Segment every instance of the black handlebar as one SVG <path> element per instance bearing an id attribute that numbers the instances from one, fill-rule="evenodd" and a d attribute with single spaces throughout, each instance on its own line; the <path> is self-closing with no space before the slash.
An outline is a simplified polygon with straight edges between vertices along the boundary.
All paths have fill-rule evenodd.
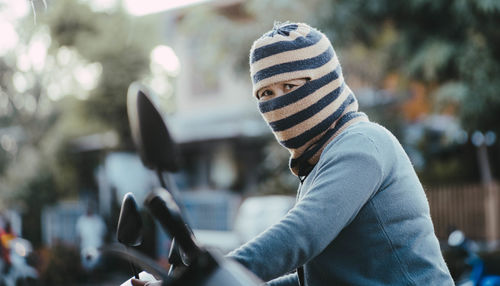
<path id="1" fill-rule="evenodd" d="M 169 192 L 162 188 L 157 188 L 147 196 L 144 204 L 155 218 L 159 221 L 162 226 L 171 236 L 175 238 L 180 247 L 186 254 L 189 261 L 196 259 L 202 252 L 199 246 L 197 245 L 191 232 L 185 224 L 178 206 Z"/>
<path id="2" fill-rule="evenodd" d="M 125 249 L 124 246 L 117 244 L 113 244 L 103 247 L 101 250 L 104 255 L 109 254 L 132 262 L 140 267 L 146 271 L 153 274 L 163 282 L 162 285 L 170 285 L 173 280 L 168 273 L 161 265 L 157 264 L 154 260 L 139 252 L 133 249 Z"/>

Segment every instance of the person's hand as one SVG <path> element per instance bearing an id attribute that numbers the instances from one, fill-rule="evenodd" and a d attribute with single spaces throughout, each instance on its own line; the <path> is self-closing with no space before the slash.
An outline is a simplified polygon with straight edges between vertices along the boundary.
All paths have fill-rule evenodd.
<path id="1" fill-rule="evenodd" d="M 161 280 L 159 281 L 145 281 L 136 279 L 132 279 L 131 282 L 133 286 L 161 286 L 162 282 Z"/>

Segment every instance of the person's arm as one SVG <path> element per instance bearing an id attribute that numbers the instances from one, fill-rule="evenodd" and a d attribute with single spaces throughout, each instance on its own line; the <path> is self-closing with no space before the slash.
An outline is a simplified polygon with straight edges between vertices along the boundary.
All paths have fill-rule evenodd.
<path id="1" fill-rule="evenodd" d="M 373 142 L 363 134 L 356 133 L 345 135 L 334 144 L 327 145 L 318 164 L 318 169 L 310 187 L 297 204 L 282 220 L 246 244 L 227 255 L 239 262 L 265 281 L 271 280 L 291 271 L 321 253 L 350 221 L 356 216 L 359 211 L 380 186 L 382 179 L 382 169 L 378 151 Z"/>
<path id="2" fill-rule="evenodd" d="M 157 281 L 149 281 L 139 280 L 134 278 L 131 280 L 131 284 L 134 286 L 161 286 L 162 282 L 161 280 Z"/>
<path id="3" fill-rule="evenodd" d="M 294 274 L 290 274 L 277 278 L 266 283 L 266 286 L 299 286 L 298 282 L 298 278 L 297 273 L 292 273 Z"/>

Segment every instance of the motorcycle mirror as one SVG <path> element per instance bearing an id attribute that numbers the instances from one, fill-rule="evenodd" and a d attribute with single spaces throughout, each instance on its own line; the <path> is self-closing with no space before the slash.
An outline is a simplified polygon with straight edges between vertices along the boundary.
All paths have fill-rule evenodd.
<path id="1" fill-rule="evenodd" d="M 161 114 L 153 102 L 152 97 L 152 92 L 143 85 L 136 82 L 130 85 L 127 96 L 127 107 L 129 122 L 133 139 L 142 161 L 146 167 L 155 170 L 160 170 L 174 172 L 179 169 L 177 146 L 170 135 L 164 120 Z"/>
<path id="2" fill-rule="evenodd" d="M 118 222 L 117 231 L 117 240 L 121 243 L 127 246 L 137 246 L 141 244 L 143 239 L 142 234 L 142 222 L 140 214 L 138 210 L 137 204 L 134 197 L 132 193 L 127 193 L 124 197 L 122 203 Z"/>
<path id="3" fill-rule="evenodd" d="M 455 230 L 449 235 L 448 240 L 448 244 L 453 247 L 456 247 L 462 244 L 465 240 L 465 236 L 463 232 L 459 230 Z"/>

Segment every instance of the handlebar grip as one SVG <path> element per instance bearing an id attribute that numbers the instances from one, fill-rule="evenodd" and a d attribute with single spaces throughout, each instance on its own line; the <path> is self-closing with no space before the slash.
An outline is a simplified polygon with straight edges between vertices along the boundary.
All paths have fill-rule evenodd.
<path id="1" fill-rule="evenodd" d="M 169 192 L 162 188 L 157 188 L 146 197 L 144 204 L 154 217 L 159 221 L 162 226 L 171 236 L 175 238 L 180 247 L 186 254 L 189 260 L 191 261 L 197 257 L 202 251 L 198 245 L 197 245 L 191 232 L 186 225 L 181 215 L 180 209 Z"/>

